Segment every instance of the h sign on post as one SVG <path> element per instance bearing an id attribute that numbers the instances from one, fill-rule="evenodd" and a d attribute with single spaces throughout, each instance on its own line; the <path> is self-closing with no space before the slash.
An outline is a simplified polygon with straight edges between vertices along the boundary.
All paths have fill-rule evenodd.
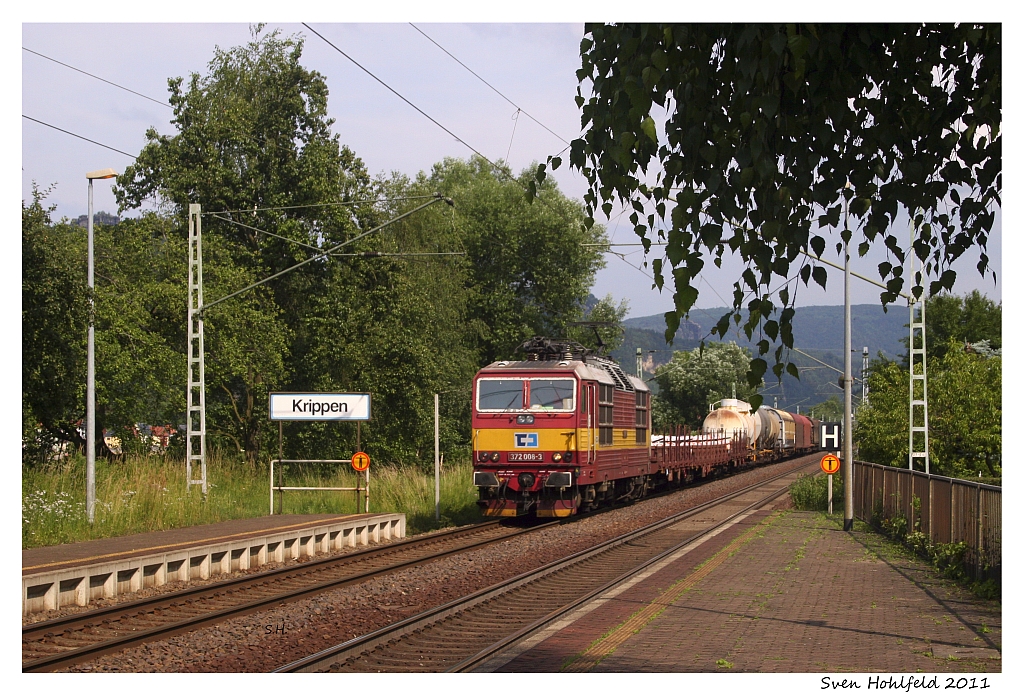
<path id="1" fill-rule="evenodd" d="M 839 451 L 841 447 L 841 423 L 837 422 L 821 422 L 821 449 Z"/>

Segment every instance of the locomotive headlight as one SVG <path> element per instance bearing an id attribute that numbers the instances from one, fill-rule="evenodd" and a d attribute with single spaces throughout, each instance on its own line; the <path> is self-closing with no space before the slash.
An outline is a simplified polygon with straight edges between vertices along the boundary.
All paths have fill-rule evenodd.
<path id="1" fill-rule="evenodd" d="M 567 463 L 571 463 L 573 458 L 573 452 L 571 451 L 567 451 L 563 456 L 563 460 Z"/>
<path id="2" fill-rule="evenodd" d="M 557 463 L 561 461 L 563 457 L 561 453 L 557 452 L 555 452 L 552 456 L 552 460 Z"/>
<path id="3" fill-rule="evenodd" d="M 490 456 L 492 462 L 498 462 L 500 458 L 500 456 L 499 452 L 492 452 Z"/>
<path id="4" fill-rule="evenodd" d="M 490 459 L 489 458 L 489 453 L 487 452 L 479 452 L 478 455 L 478 460 L 481 462 L 485 462 Z"/>

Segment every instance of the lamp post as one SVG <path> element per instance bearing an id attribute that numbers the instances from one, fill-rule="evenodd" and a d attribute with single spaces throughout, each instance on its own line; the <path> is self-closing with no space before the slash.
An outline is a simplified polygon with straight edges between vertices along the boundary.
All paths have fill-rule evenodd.
<path id="1" fill-rule="evenodd" d="M 97 179 L 109 179 L 117 176 L 117 172 L 109 168 L 87 173 L 88 185 L 88 218 L 87 223 L 88 259 L 87 283 L 89 294 L 88 337 L 87 346 L 87 382 L 86 447 L 87 469 L 87 500 L 86 504 L 88 521 L 92 525 L 95 515 L 95 353 L 94 316 L 94 260 L 93 211 L 93 181 Z"/>

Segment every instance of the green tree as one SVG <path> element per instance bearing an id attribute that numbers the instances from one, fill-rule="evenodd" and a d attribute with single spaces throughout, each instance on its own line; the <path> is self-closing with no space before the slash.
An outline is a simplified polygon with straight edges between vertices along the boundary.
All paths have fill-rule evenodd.
<path id="1" fill-rule="evenodd" d="M 952 477 L 1001 476 L 1001 357 L 986 358 L 966 352 L 962 343 L 950 340 L 942 357 L 928 364 L 929 446 L 931 472 Z M 869 406 L 859 409 L 854 436 L 862 459 L 882 464 L 903 467 L 908 464 L 908 373 L 895 362 L 882 362 L 873 366 L 869 379 Z"/>
<path id="2" fill-rule="evenodd" d="M 85 403 L 86 343 L 88 320 L 88 289 L 86 283 L 86 239 L 83 229 L 65 223 L 53 224 L 50 215 L 53 209 L 43 206 L 45 194 L 34 187 L 32 203 L 22 205 L 22 393 L 24 417 L 23 442 L 32 454 L 44 456 L 53 443 L 60 441 L 83 447 L 84 439 L 76 427 L 84 417 Z"/>
<path id="3" fill-rule="evenodd" d="M 533 188 L 539 203 L 529 206 L 525 190 L 531 169 L 514 179 L 481 160 L 447 160 L 413 179 L 398 175 L 371 181 L 361 161 L 330 134 L 325 78 L 301 65 L 302 39 L 265 33 L 257 26 L 248 45 L 216 51 L 206 74 L 169 80 L 175 134 L 161 135 L 151 128 L 139 159 L 119 178 L 114 192 L 123 211 L 155 197 L 163 213 L 103 233 L 108 274 L 98 290 L 105 357 L 104 417 L 124 423 L 184 411 L 185 213 L 192 202 L 202 205 L 205 301 L 206 305 L 345 241 L 351 243 L 331 255 L 210 308 L 204 315 L 206 333 L 207 428 L 213 444 L 238 448 L 254 463 L 262 449 L 276 444 L 276 428 L 267 429 L 267 395 L 270 390 L 365 391 L 374 395 L 374 420 L 363 427 L 362 446 L 380 461 L 414 460 L 431 448 L 433 393 L 442 393 L 442 441 L 461 445 L 468 441 L 469 383 L 479 364 L 510 356 L 523 340 L 535 334 L 560 335 L 577 318 L 602 257 L 595 246 L 604 239 L 602 228 L 584 226 L 582 205 L 565 197 L 552 180 Z M 353 450 L 356 428 L 342 425 L 313 425 L 288 431 L 286 454 L 302 458 L 343 458 Z M 356 236 L 423 203 L 438 190 L 453 199 L 455 208 L 437 205 L 362 239 Z"/>
<path id="4" fill-rule="evenodd" d="M 842 421 L 844 414 L 844 406 L 838 395 L 832 395 L 826 400 L 814 405 L 809 406 L 806 410 L 819 420 L 828 421 Z M 874 394 L 869 394 L 873 398 Z"/>
<path id="5" fill-rule="evenodd" d="M 604 266 L 597 245 L 606 239 L 602 226 L 586 227 L 581 203 L 562 195 L 553 179 L 536 188 L 536 202 L 528 204 L 526 191 L 530 178 L 530 168 L 512 180 L 509 172 L 500 175 L 485 161 L 475 156 L 468 161 L 448 158 L 434 167 L 429 176 L 421 176 L 418 183 L 428 190 L 436 190 L 455 200 L 454 223 L 467 255 L 468 320 L 480 330 L 479 345 L 481 364 L 510 357 L 523 341 L 537 334 L 555 337 L 566 335 L 569 322 L 579 319 L 597 270 Z"/>
<path id="6" fill-rule="evenodd" d="M 452 217 L 454 208 L 437 205 L 398 223 L 373 240 L 352 250 L 356 253 L 369 252 L 385 256 L 341 258 L 325 277 L 324 291 L 318 294 L 306 320 L 306 330 L 315 337 L 298 369 L 295 379 L 311 390 L 366 391 L 372 393 L 374 417 L 362 429 L 364 447 L 371 455 L 390 461 L 432 461 L 433 394 L 440 394 L 441 417 L 440 433 L 443 450 L 468 442 L 469 386 L 477 367 L 479 326 L 468 319 L 468 258 L 448 254 L 464 249 Z M 341 451 L 354 442 L 354 426 L 327 425 L 306 427 L 297 435 L 303 456 L 316 457 L 314 452 Z M 387 199 L 397 202 L 382 205 L 384 217 L 394 217 L 410 206 L 400 198 L 423 194 L 424 188 L 400 175 L 381 183 Z"/>
<path id="7" fill-rule="evenodd" d="M 956 342 L 961 349 L 966 342 L 972 344 L 987 340 L 990 348 L 1001 349 L 1001 303 L 996 303 L 975 289 L 968 294 L 961 296 L 944 293 L 928 298 L 926 306 L 926 320 L 927 354 L 929 361 L 938 359 L 945 355 L 951 341 Z M 908 338 L 901 339 L 906 348 Z M 907 365 L 906 354 L 902 362 Z"/>
<path id="8" fill-rule="evenodd" d="M 161 135 L 151 127 L 139 158 L 119 179 L 114 191 L 121 209 L 138 208 L 147 199 L 156 197 L 177 222 L 173 231 L 184 238 L 187 205 L 199 202 L 203 211 L 205 301 L 209 303 L 258 280 L 263 279 L 355 235 L 361 227 L 381 221 L 371 202 L 376 193 L 361 161 L 330 132 L 331 120 L 327 116 L 327 86 L 322 75 L 301 66 L 302 39 L 262 33 L 262 26 L 255 26 L 251 43 L 226 50 L 216 50 L 206 75 L 192 74 L 186 89 L 181 78 L 168 80 L 176 135 Z M 336 271 L 334 261 L 311 263 L 260 288 L 216 306 L 206 314 L 207 373 L 209 430 L 226 438 L 254 460 L 265 440 L 267 391 L 304 384 L 288 381 L 320 340 L 306 319 L 334 284 L 325 279 Z M 336 320 L 343 321 L 354 298 L 347 294 Z"/>
<path id="9" fill-rule="evenodd" d="M 629 310 L 628 300 L 622 299 L 617 305 L 610 293 L 603 298 L 597 301 L 589 310 L 584 318 L 584 322 L 591 322 L 604 325 L 595 325 L 591 326 L 581 325 L 570 327 L 566 334 L 568 338 L 604 355 L 609 355 L 623 344 L 624 332 L 622 322 Z"/>
<path id="10" fill-rule="evenodd" d="M 94 227 L 96 266 L 96 420 L 98 430 L 112 429 L 126 442 L 135 423 L 180 425 L 185 408 L 184 385 L 186 374 L 184 327 L 186 303 L 186 249 L 183 239 L 170 233 L 173 225 L 165 218 L 148 212 L 142 218 L 125 220 L 116 225 Z"/>
<path id="11" fill-rule="evenodd" d="M 773 373 L 797 372 L 783 352 L 793 346 L 792 324 L 795 296 L 787 287 L 771 292 L 773 278 L 793 275 L 825 285 L 826 270 L 800 253 L 823 254 L 828 240 L 856 244 L 842 218 L 846 206 L 861 237 L 857 250 L 862 256 L 874 245 L 884 245 L 890 258 L 879 266 L 883 305 L 894 301 L 907 283 L 916 297 L 923 293 L 923 276 L 907 277 L 904 268 L 908 253 L 916 254 L 935 278 L 927 292 L 953 288 L 955 274 L 948 265 L 973 245 L 981 249 L 979 273 L 989 273 L 987 242 L 1001 198 L 1001 25 L 822 24 L 588 24 L 581 45 L 580 83 L 590 82 L 591 96 L 577 95 L 586 132 L 570 146 L 569 164 L 587 177 L 586 214 L 591 221 L 599 208 L 608 216 L 616 200 L 632 207 L 630 220 L 648 252 L 654 239 L 666 239 L 665 257 L 651 260 L 657 286 L 671 269 L 676 309 L 666 314 L 669 339 L 698 297 L 696 278 L 709 259 L 720 265 L 724 252 L 738 253 L 747 267 L 735 285 L 733 311 L 721 318 L 714 332 L 724 337 L 732 318 L 749 309 L 744 328 L 749 339 L 756 333 L 759 356 L 775 345 Z M 912 212 L 919 231 L 912 250 L 904 247 L 894 225 L 898 211 Z M 753 385 L 767 372 L 767 360 L 753 359 L 746 379 Z M 537 179 L 562 162 L 554 156 L 538 168 Z M 655 107 L 668 113 L 662 133 L 654 119 Z"/>
<path id="12" fill-rule="evenodd" d="M 747 349 L 738 347 L 735 342 L 723 343 L 714 342 L 690 351 L 676 351 L 669 362 L 659 367 L 655 373 L 655 379 L 659 387 L 656 428 L 676 424 L 686 424 L 695 428 L 701 425 L 708 411 L 708 404 L 732 397 L 734 387 L 736 398 L 749 401 L 754 392 L 745 379 L 751 357 Z"/>

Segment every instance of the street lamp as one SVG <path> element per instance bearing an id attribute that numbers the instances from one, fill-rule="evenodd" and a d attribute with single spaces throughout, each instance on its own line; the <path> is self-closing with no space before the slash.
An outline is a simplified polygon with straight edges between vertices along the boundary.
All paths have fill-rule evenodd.
<path id="1" fill-rule="evenodd" d="M 94 290 L 93 181 L 97 179 L 110 179 L 118 175 L 115 170 L 108 168 L 87 173 L 88 185 L 88 216 L 87 227 L 88 249 L 88 262 L 87 283 L 89 294 L 88 336 L 87 351 L 87 400 L 86 433 L 87 483 L 87 517 L 90 524 L 94 523 L 95 509 L 95 362 L 94 355 L 95 349 L 94 338 Z"/>

